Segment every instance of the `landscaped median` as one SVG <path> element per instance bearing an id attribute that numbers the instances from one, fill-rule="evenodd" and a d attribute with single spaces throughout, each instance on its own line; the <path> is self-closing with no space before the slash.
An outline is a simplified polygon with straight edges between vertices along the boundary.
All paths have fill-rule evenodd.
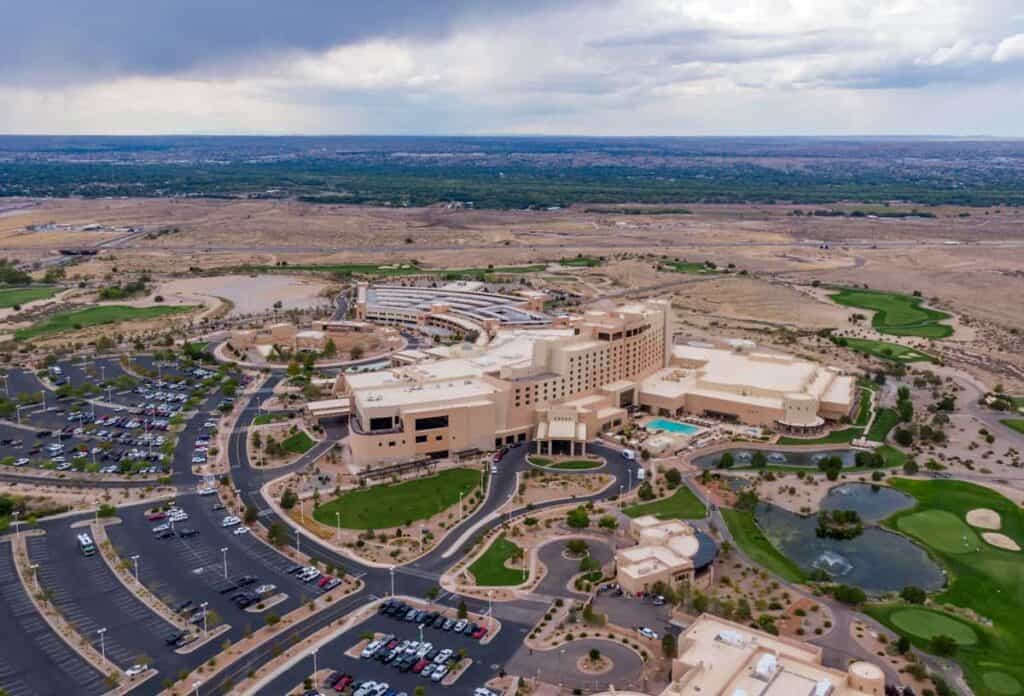
<path id="1" fill-rule="evenodd" d="M 528 577 L 525 554 L 522 548 L 508 539 L 505 535 L 501 535 L 493 541 L 487 549 L 469 568 L 478 586 L 513 586 L 522 584 Z M 509 567 L 509 562 L 520 561 L 520 568 Z"/>
<path id="2" fill-rule="evenodd" d="M 538 468 L 571 471 L 579 471 L 596 470 L 602 468 L 605 464 L 603 459 L 596 457 L 546 457 L 535 455 L 529 455 L 527 458 L 528 463 Z"/>

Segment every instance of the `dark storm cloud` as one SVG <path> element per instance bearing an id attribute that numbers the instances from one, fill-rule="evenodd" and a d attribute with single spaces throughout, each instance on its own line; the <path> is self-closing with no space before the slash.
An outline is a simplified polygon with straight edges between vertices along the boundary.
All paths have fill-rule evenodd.
<path id="1" fill-rule="evenodd" d="M 0 12 L 0 83 L 29 83 L 98 80 L 121 75 L 167 75 L 211 67 L 243 66 L 247 62 L 285 52 L 317 51 L 367 39 L 393 37 L 434 38 L 444 36 L 461 22 L 483 21 L 572 3 L 577 0 L 328 0 L 9 0 Z"/>

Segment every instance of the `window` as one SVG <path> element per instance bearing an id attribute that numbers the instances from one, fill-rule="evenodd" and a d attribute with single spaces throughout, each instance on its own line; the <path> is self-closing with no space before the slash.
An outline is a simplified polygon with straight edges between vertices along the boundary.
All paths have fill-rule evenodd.
<path id="1" fill-rule="evenodd" d="M 419 431 L 447 427 L 449 424 L 449 418 L 447 414 L 442 416 L 438 416 L 421 418 L 417 418 L 415 422 L 415 430 Z"/>
<path id="2" fill-rule="evenodd" d="M 389 416 L 387 417 L 376 417 L 370 419 L 370 431 L 383 430 L 387 430 L 393 428 L 393 418 Z"/>
<path id="3" fill-rule="evenodd" d="M 418 443 L 423 443 L 427 442 L 427 438 L 428 439 L 426 435 L 416 435 L 415 438 L 415 442 Z"/>

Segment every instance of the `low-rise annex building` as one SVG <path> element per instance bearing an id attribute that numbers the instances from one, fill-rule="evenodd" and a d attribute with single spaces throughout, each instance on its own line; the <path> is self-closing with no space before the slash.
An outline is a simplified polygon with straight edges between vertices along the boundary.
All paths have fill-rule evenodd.
<path id="1" fill-rule="evenodd" d="M 630 520 L 629 533 L 637 542 L 636 546 L 617 550 L 615 555 L 616 569 L 616 580 L 624 592 L 634 595 L 650 593 L 660 583 L 674 587 L 681 583 L 696 584 L 697 572 L 709 568 L 716 551 L 714 544 L 709 538 L 702 539 L 691 525 L 678 520 L 660 520 L 651 514 Z"/>
<path id="2" fill-rule="evenodd" d="M 477 342 L 434 348 L 398 356 L 402 365 L 384 371 L 338 375 L 334 396 L 351 399 L 350 435 L 347 442 L 353 464 L 364 467 L 427 458 L 435 458 L 533 440 L 539 453 L 585 453 L 586 442 L 602 433 L 625 425 L 630 407 L 641 407 L 663 415 L 690 413 L 728 417 L 749 424 L 791 429 L 814 429 L 852 412 L 855 380 L 831 369 L 789 356 L 674 345 L 670 303 L 654 299 L 607 310 L 592 310 L 575 317 L 555 317 L 548 326 L 529 328 L 517 325 L 487 324 Z"/>
<path id="3" fill-rule="evenodd" d="M 672 680 L 660 696 L 883 696 L 885 691 L 885 674 L 877 665 L 864 661 L 851 662 L 846 671 L 825 667 L 822 662 L 822 649 L 809 643 L 773 635 L 703 613 L 678 639 L 678 656 L 672 663 Z"/>
<path id="4" fill-rule="evenodd" d="M 274 346 L 280 346 L 293 352 L 300 351 L 323 352 L 329 340 L 340 339 L 344 334 L 373 332 L 374 327 L 371 323 L 355 321 L 328 321 L 314 321 L 310 329 L 301 329 L 288 322 L 281 322 L 259 329 L 251 329 L 235 330 L 231 332 L 228 343 L 233 348 L 242 352 L 254 348 L 266 353 Z"/>

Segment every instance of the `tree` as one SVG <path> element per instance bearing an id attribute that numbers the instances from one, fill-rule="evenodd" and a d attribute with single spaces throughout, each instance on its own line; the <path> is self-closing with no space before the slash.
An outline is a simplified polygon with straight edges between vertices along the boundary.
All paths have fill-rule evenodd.
<path id="1" fill-rule="evenodd" d="M 916 604 L 923 604 L 927 598 L 927 593 L 922 588 L 914 586 L 908 586 L 903 588 L 900 595 L 903 600 L 909 603 Z"/>
<path id="2" fill-rule="evenodd" d="M 425 687 L 421 686 L 423 685 L 417 685 L 414 691 L 414 696 L 425 696 L 426 690 L 425 692 Z"/>
<path id="3" fill-rule="evenodd" d="M 679 470 L 674 468 L 671 468 L 664 473 L 666 484 L 669 489 L 674 489 L 678 487 L 682 480 L 682 476 Z"/>
<path id="4" fill-rule="evenodd" d="M 601 657 L 601 654 L 599 650 L 595 648 L 591 648 L 588 654 L 588 659 L 589 657 L 590 662 L 594 663 L 599 661 Z"/>
<path id="5" fill-rule="evenodd" d="M 896 643 L 896 647 L 897 651 L 901 654 L 906 654 L 911 648 L 911 643 L 908 637 L 904 636 L 900 636 Z"/>
<path id="6" fill-rule="evenodd" d="M 570 554 L 578 556 L 586 553 L 588 548 L 586 542 L 581 539 L 571 539 L 566 544 L 566 549 Z"/>
<path id="7" fill-rule="evenodd" d="M 753 468 L 762 469 L 767 466 L 767 459 L 764 453 L 760 450 L 756 450 L 752 455 L 751 464 Z"/>
<path id="8" fill-rule="evenodd" d="M 666 632 L 662 638 L 662 651 L 665 658 L 672 659 L 677 656 L 677 645 L 675 636 L 671 632 Z"/>
<path id="9" fill-rule="evenodd" d="M 329 358 L 334 358 L 337 354 L 337 347 L 333 339 L 329 338 L 326 342 L 324 347 L 323 352 L 324 357 Z"/>
<path id="10" fill-rule="evenodd" d="M 585 508 L 581 506 L 571 511 L 567 514 L 567 522 L 568 526 L 574 529 L 582 529 L 587 528 L 590 524 L 589 516 Z"/>
<path id="11" fill-rule="evenodd" d="M 717 468 L 724 469 L 728 469 L 733 467 L 735 462 L 734 457 L 732 453 L 727 451 L 722 456 L 717 463 Z"/>
<path id="12" fill-rule="evenodd" d="M 298 503 L 298 495 L 288 486 L 281 495 L 280 503 L 282 508 L 286 510 L 292 509 Z"/>
<path id="13" fill-rule="evenodd" d="M 279 547 L 285 545 L 288 541 L 289 535 L 286 525 L 280 522 L 276 522 L 270 525 L 268 532 L 268 540 L 275 546 Z"/>
<path id="14" fill-rule="evenodd" d="M 601 528 L 611 532 L 616 530 L 618 526 L 618 521 L 613 515 L 605 515 L 600 518 L 598 523 Z"/>
<path id="15" fill-rule="evenodd" d="M 911 430 L 906 428 L 900 428 L 895 431 L 894 436 L 895 441 L 900 445 L 904 447 L 908 447 L 913 444 L 913 434 Z"/>
<path id="16" fill-rule="evenodd" d="M 457 608 L 457 615 L 459 619 L 465 619 L 468 615 L 468 608 L 464 600 L 460 600 L 459 604 Z"/>
<path id="17" fill-rule="evenodd" d="M 951 657 L 957 652 L 957 643 L 953 637 L 943 634 L 933 636 L 930 641 L 929 648 L 929 652 L 941 657 Z"/>
<path id="18" fill-rule="evenodd" d="M 357 360 L 361 359 L 364 355 L 364 348 L 358 344 L 353 346 L 350 350 L 350 358 L 353 360 Z"/>
<path id="19" fill-rule="evenodd" d="M 842 584 L 836 586 L 832 589 L 832 593 L 835 599 L 846 604 L 853 605 L 858 605 L 866 601 L 866 595 L 864 591 L 858 587 Z"/>
<path id="20" fill-rule="evenodd" d="M 258 509 L 251 505 L 247 505 L 244 512 L 244 520 L 247 525 L 253 524 L 257 521 L 258 517 Z"/>
<path id="21" fill-rule="evenodd" d="M 655 496 L 654 490 L 649 481 L 645 481 L 640 486 L 638 490 L 638 496 L 640 499 L 645 501 L 652 500 Z"/>

